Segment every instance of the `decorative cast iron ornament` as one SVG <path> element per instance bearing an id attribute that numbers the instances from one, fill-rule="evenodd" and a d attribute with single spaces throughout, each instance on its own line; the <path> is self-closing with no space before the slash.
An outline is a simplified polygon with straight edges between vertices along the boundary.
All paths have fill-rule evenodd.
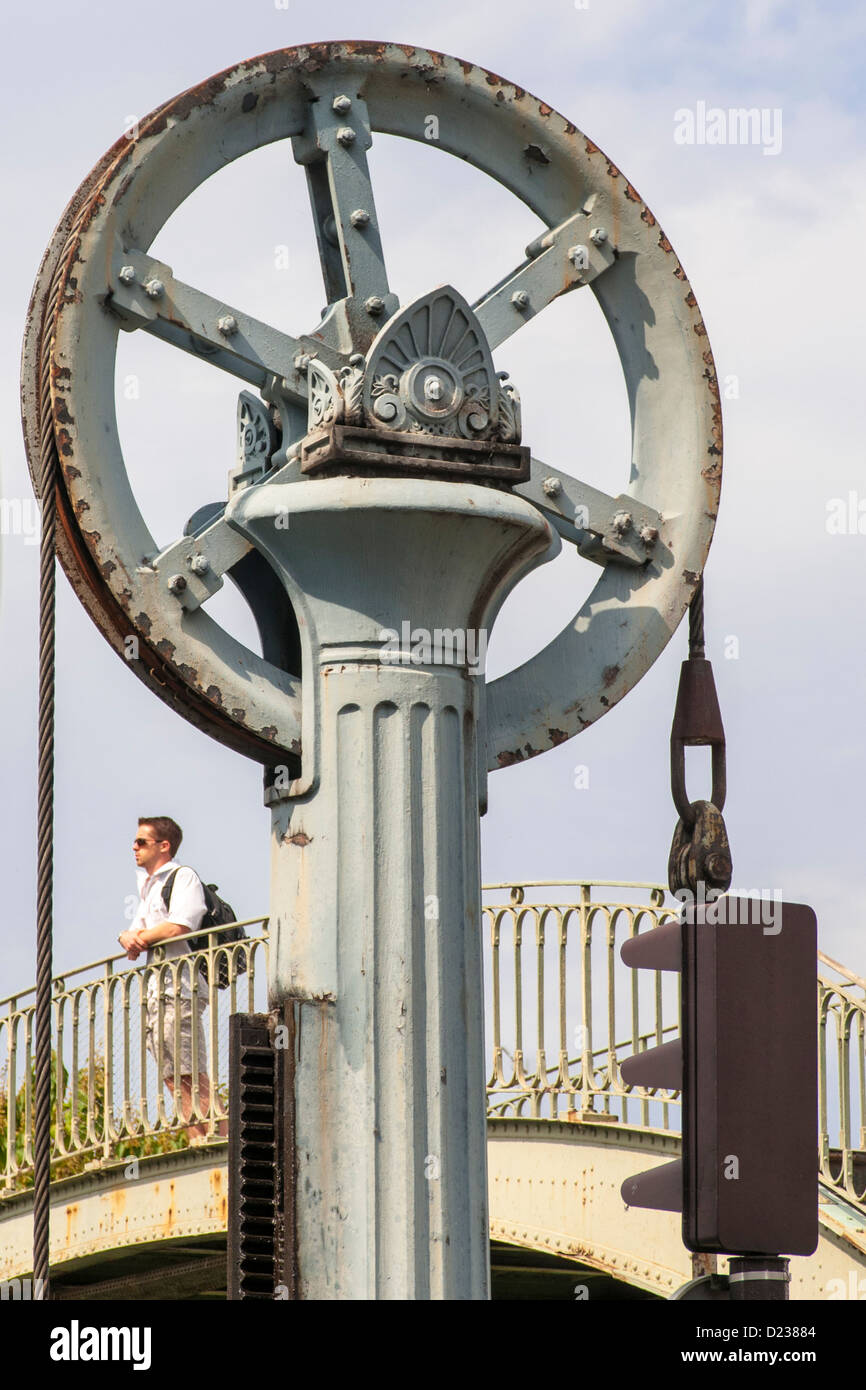
<path id="1" fill-rule="evenodd" d="M 575 735 L 617 703 L 651 666 L 680 622 L 705 562 L 717 511 L 721 472 L 721 416 L 714 363 L 697 302 L 668 240 L 635 189 L 588 138 L 548 106 L 494 74 L 441 54 L 395 45 L 348 41 L 283 50 L 244 62 L 171 100 L 141 122 L 137 140 L 120 139 L 86 178 L 62 217 L 38 274 L 24 349 L 23 399 L 27 449 L 38 487 L 40 449 L 56 449 L 60 465 L 58 548 L 66 573 L 100 629 L 119 652 L 134 633 L 143 658 L 131 666 L 160 698 L 221 741 L 271 766 L 301 751 L 300 644 L 289 602 L 267 562 L 231 522 L 231 498 L 263 481 L 293 483 L 308 475 L 420 474 L 514 490 L 541 510 L 556 531 L 603 567 L 594 591 L 562 632 L 529 662 L 486 687 L 487 766 L 507 766 Z M 179 202 L 226 162 L 285 138 L 306 172 L 329 309 L 314 330 L 295 338 L 193 288 L 148 254 L 150 245 Z M 438 117 L 438 148 L 467 161 L 512 191 L 549 226 L 512 273 L 471 307 L 452 286 L 439 287 L 401 310 L 388 285 L 366 155 L 375 131 L 422 141 L 429 116 Z M 230 475 L 228 504 L 201 508 L 176 541 L 160 550 L 138 508 L 124 466 L 114 406 L 114 358 L 119 332 L 145 331 L 232 374 L 247 387 L 240 394 L 238 465 Z M 625 374 L 632 417 L 632 449 L 627 490 L 613 498 L 530 456 L 522 442 L 518 390 L 493 366 L 492 351 L 562 292 L 590 286 L 608 320 Z M 238 583 L 253 608 L 262 638 L 262 657 L 231 637 L 207 614 L 207 602 L 228 575 Z"/>

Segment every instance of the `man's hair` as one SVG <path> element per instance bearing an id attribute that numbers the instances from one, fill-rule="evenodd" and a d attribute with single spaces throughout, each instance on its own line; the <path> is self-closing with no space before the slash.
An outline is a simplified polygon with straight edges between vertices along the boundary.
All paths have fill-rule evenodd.
<path id="1" fill-rule="evenodd" d="M 144 825 L 150 826 L 154 833 L 154 837 L 159 843 L 165 840 L 169 842 L 172 858 L 176 853 L 182 841 L 182 830 L 172 818 L 164 816 L 139 816 L 138 821 L 139 826 Z"/>

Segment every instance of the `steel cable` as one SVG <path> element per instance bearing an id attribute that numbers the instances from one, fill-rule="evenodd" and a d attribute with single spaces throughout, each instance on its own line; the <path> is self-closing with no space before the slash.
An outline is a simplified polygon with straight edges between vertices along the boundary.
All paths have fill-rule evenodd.
<path id="1" fill-rule="evenodd" d="M 66 247 L 56 265 L 48 296 L 42 343 L 39 410 L 40 449 L 39 488 L 41 523 L 39 587 L 39 629 L 37 799 L 37 945 L 34 1064 L 35 1070 L 33 1133 L 34 1173 L 33 1242 L 34 1298 L 50 1298 L 50 1185 L 51 1141 L 53 869 L 55 687 L 56 520 L 59 467 L 51 407 L 51 337 Z M 60 1064 L 57 1060 L 57 1083 L 60 1087 Z"/>

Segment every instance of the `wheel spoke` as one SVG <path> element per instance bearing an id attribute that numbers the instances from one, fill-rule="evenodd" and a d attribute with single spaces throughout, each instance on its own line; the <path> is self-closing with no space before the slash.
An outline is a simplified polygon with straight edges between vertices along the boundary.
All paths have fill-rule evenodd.
<path id="1" fill-rule="evenodd" d="M 253 550 L 251 543 L 225 519 L 225 504 L 215 507 L 211 518 L 189 535 L 185 534 L 150 560 L 147 567 L 155 577 L 154 582 L 161 588 L 165 588 L 186 611 L 195 611 L 223 586 L 223 575 Z M 289 483 L 301 477 L 298 459 L 292 459 L 280 468 L 270 471 L 265 475 L 268 482 Z M 237 469 L 232 476 L 240 480 L 241 470 Z M 236 490 L 242 490 L 245 484 L 239 481 Z M 284 520 L 288 527 L 288 509 Z M 274 524 L 280 525 L 279 513 Z"/>
<path id="2" fill-rule="evenodd" d="M 591 213 L 581 212 L 571 217 L 529 245 L 526 250 L 527 260 L 512 273 L 478 300 L 473 307 L 484 329 L 489 344 L 492 350 L 560 295 L 590 283 L 613 264 L 615 255 L 604 228 L 597 225 Z"/>
<path id="3" fill-rule="evenodd" d="M 359 95 L 348 96 L 340 78 L 327 80 L 324 74 L 314 87 L 316 99 L 309 104 L 306 131 L 292 139 L 295 160 L 305 167 L 325 287 L 331 310 L 316 331 L 343 351 L 365 351 L 385 321 L 399 308 L 399 302 L 389 289 L 366 152 L 373 143 L 366 103 Z"/>
<path id="4" fill-rule="evenodd" d="M 540 509 L 563 538 L 572 542 L 584 557 L 602 565 L 614 562 L 631 566 L 642 566 L 653 556 L 663 521 L 658 512 L 626 494 L 621 494 L 615 498 L 547 465 L 533 457 L 531 461 L 529 481 L 514 486 L 514 491 Z"/>
<path id="5" fill-rule="evenodd" d="M 282 380 L 285 395 L 303 403 L 308 395 L 305 355 L 316 355 L 333 370 L 347 364 L 347 359 L 318 339 L 289 336 L 176 279 L 168 266 L 134 249 L 117 253 L 110 295 L 105 301 L 127 330 L 142 329 L 262 389 L 272 377 Z"/>

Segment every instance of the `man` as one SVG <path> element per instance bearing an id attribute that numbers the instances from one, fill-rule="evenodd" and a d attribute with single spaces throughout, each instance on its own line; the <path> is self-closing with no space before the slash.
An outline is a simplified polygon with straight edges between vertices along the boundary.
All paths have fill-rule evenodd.
<path id="1" fill-rule="evenodd" d="M 162 945 L 167 962 L 196 948 L 181 939 L 199 927 L 207 909 L 201 881 L 191 868 L 180 866 L 174 857 L 182 840 L 182 830 L 171 817 L 159 816 L 140 819 L 134 845 L 140 903 L 132 928 L 117 938 L 131 960 L 136 960 L 144 949 L 148 952 L 147 960 L 150 965 L 155 945 Z M 192 969 L 190 964 L 178 966 L 176 989 L 167 970 L 162 985 L 163 1029 L 159 1039 L 159 968 L 149 973 L 147 996 L 147 1045 L 173 1097 L 175 1093 L 174 1061 L 175 1021 L 177 1017 L 181 1117 L 188 1121 L 192 1110 L 192 1066 L 193 1012 L 197 1029 L 199 1104 L 206 1113 L 210 1098 L 202 1013 L 207 1004 L 207 990 L 200 977 L 196 1009 L 192 996 Z M 191 1124 L 186 1129 L 191 1143 L 203 1141 L 208 1133 L 206 1124 Z M 163 900 L 164 883 L 175 870 L 168 911 Z"/>

